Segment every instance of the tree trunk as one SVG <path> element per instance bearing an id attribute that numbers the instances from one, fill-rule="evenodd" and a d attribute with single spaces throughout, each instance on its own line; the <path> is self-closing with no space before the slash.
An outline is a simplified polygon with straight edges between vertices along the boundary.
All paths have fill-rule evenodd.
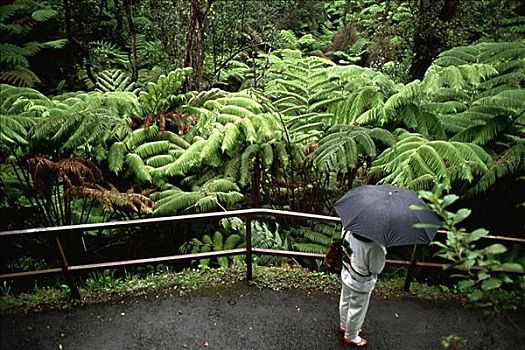
<path id="1" fill-rule="evenodd" d="M 251 203 L 254 208 L 258 208 L 260 206 L 261 188 L 261 179 L 262 171 L 261 160 L 259 156 L 255 156 L 255 163 L 253 167 L 252 179 L 251 196 Z"/>
<path id="2" fill-rule="evenodd" d="M 187 78 L 186 85 L 186 90 L 199 90 L 202 88 L 204 72 L 205 42 L 205 22 L 206 16 L 209 11 L 214 0 L 206 0 L 204 3 L 200 0 L 189 0 L 190 10 L 190 15 L 186 37 L 184 61 L 184 67 L 191 67 L 193 70 L 192 75 Z"/>
<path id="3" fill-rule="evenodd" d="M 174 63 L 178 66 L 180 62 L 179 61 L 179 44 L 178 46 L 179 38 L 179 31 L 180 33 L 184 22 L 183 12 L 181 8 L 180 0 L 172 0 L 173 5 L 175 10 L 176 25 L 175 29 L 175 33 L 173 33 L 173 49 L 172 47 L 173 55 L 173 59 Z"/>
<path id="4" fill-rule="evenodd" d="M 125 0 L 125 10 L 129 27 L 131 44 L 131 52 L 130 56 L 131 66 L 131 81 L 136 82 L 138 78 L 138 69 L 137 65 L 136 46 L 136 33 L 132 16 L 131 0 Z"/>
<path id="5" fill-rule="evenodd" d="M 69 89 L 74 91 L 79 85 L 78 75 L 77 54 L 79 50 L 77 43 L 73 35 L 71 13 L 71 9 L 69 0 L 64 0 L 64 18 L 66 34 L 68 41 L 65 52 L 65 79 Z"/>
<path id="6" fill-rule="evenodd" d="M 120 0 L 114 0 L 115 14 L 116 24 L 115 37 L 116 41 L 121 48 L 125 46 L 125 42 L 123 36 L 123 24 L 121 10 Z"/>
<path id="7" fill-rule="evenodd" d="M 441 9 L 438 8 L 439 2 L 432 0 L 419 0 L 419 5 L 415 16 L 416 24 L 414 30 L 413 49 L 414 55 L 414 59 L 409 71 L 410 76 L 414 79 L 422 79 L 426 71 L 438 54 L 446 45 L 446 24 L 456 17 L 461 0 L 444 0 Z"/>

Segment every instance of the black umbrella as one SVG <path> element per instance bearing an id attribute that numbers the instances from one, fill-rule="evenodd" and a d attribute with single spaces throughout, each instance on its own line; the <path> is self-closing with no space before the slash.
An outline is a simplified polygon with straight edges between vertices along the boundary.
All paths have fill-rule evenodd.
<path id="1" fill-rule="evenodd" d="M 438 216 L 430 210 L 413 210 L 408 208 L 412 205 L 426 206 L 425 202 L 416 195 L 413 191 L 396 187 L 391 185 L 366 185 L 353 188 L 337 201 L 334 206 L 341 219 L 344 229 L 361 235 L 377 242 L 385 247 L 427 243 L 432 240 L 441 222 Z M 418 228 L 412 226 L 417 223 L 434 225 L 432 227 Z"/>

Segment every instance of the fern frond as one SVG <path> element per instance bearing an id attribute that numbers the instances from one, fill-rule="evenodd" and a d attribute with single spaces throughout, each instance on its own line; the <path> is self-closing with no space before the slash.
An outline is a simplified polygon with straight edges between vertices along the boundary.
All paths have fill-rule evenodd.
<path id="1" fill-rule="evenodd" d="M 237 234 L 232 234 L 227 236 L 226 240 L 224 241 L 223 248 L 226 250 L 234 249 L 244 244 L 244 242 L 241 236 Z"/>
<path id="2" fill-rule="evenodd" d="M 224 176 L 231 179 L 238 180 L 240 176 L 241 160 L 241 156 L 237 156 L 227 161 L 224 167 Z"/>
<path id="3" fill-rule="evenodd" d="M 134 149 L 134 153 L 138 154 L 142 159 L 146 159 L 155 155 L 166 154 L 171 147 L 170 141 L 161 140 L 163 141 L 153 141 L 144 143 Z"/>
<path id="4" fill-rule="evenodd" d="M 483 174 L 477 182 L 466 194 L 470 196 L 477 195 L 486 191 L 499 179 L 516 173 L 525 171 L 525 146 L 521 143 L 510 148 L 497 159 L 493 163 L 489 164 L 487 171 L 483 173 Z"/>
<path id="5" fill-rule="evenodd" d="M 155 168 L 159 168 L 172 163 L 174 161 L 174 157 L 172 155 L 168 154 L 159 154 L 161 155 L 156 155 L 148 158 L 147 160 L 146 158 L 145 164 L 151 166 Z"/>
<path id="6" fill-rule="evenodd" d="M 43 9 L 34 10 L 36 11 L 32 12 L 31 16 L 35 21 L 39 22 L 43 22 L 48 20 L 56 16 L 58 13 L 57 11 L 51 8 L 41 8 Z"/>
<path id="7" fill-rule="evenodd" d="M 128 153 L 126 156 L 126 162 L 130 169 L 134 174 L 137 179 L 140 183 L 149 183 L 152 179 L 150 174 L 143 161 L 140 156 L 134 153 Z"/>
<path id="8" fill-rule="evenodd" d="M 323 245 L 312 243 L 294 243 L 293 246 L 294 250 L 302 252 L 320 254 L 325 254 L 327 249 L 327 247 Z"/>
<path id="9" fill-rule="evenodd" d="M 380 182 L 396 184 L 400 186 L 405 186 L 428 183 L 428 176 L 432 177 L 435 181 L 449 188 L 454 181 L 472 181 L 474 172 L 486 169 L 486 165 L 491 158 L 486 152 L 477 145 L 459 142 L 435 141 L 428 141 L 422 135 L 405 133 L 401 137 L 400 141 L 393 147 L 386 150 L 373 162 L 370 171 L 372 176 L 382 178 Z"/>
<path id="10" fill-rule="evenodd" d="M 220 109 L 220 113 L 223 114 L 232 115 L 237 116 L 242 118 L 247 117 L 248 117 L 254 114 L 253 112 L 246 108 L 240 106 L 232 105 L 226 105 Z"/>
<path id="11" fill-rule="evenodd" d="M 133 131 L 124 141 L 126 146 L 130 151 L 147 141 L 156 138 L 159 133 L 159 129 L 157 125 L 153 125 L 148 128 L 140 128 Z"/>
<path id="12" fill-rule="evenodd" d="M 239 191 L 239 187 L 236 184 L 236 183 L 230 180 L 222 178 L 217 178 L 219 179 L 213 179 L 209 181 L 206 182 L 199 190 L 206 193 L 225 192 L 235 191 Z"/>
<path id="13" fill-rule="evenodd" d="M 120 70 L 114 69 L 116 70 L 107 70 L 101 71 L 98 75 L 96 79 L 95 86 L 95 90 L 103 93 L 105 92 L 124 91 L 128 91 L 132 92 L 134 89 L 134 84 L 131 79 L 127 74 Z"/>
<path id="14" fill-rule="evenodd" d="M 154 208 L 153 215 L 154 216 L 158 217 L 175 215 L 179 214 L 184 211 L 193 206 L 201 199 L 205 197 L 204 193 L 198 192 L 188 192 L 180 191 L 170 196 L 165 198 L 161 204 L 156 203 Z"/>
<path id="15" fill-rule="evenodd" d="M 202 158 L 200 157 L 200 153 L 205 146 L 207 141 L 203 139 L 201 139 L 192 144 L 189 148 L 185 150 L 183 154 L 178 158 L 167 168 L 166 173 L 169 176 L 174 176 L 181 173 L 186 173 L 192 169 L 199 166 L 202 162 Z"/>
<path id="16" fill-rule="evenodd" d="M 215 100 L 225 106 L 231 105 L 232 106 L 240 107 L 246 109 L 255 114 L 259 114 L 262 113 L 262 106 L 255 100 L 249 97 L 240 95 L 234 95 L 222 97 Z M 228 113 L 238 115 L 237 113 L 225 112 Z M 248 114 L 243 114 L 243 116 Z"/>
<path id="17" fill-rule="evenodd" d="M 221 152 L 226 153 L 231 156 L 239 144 L 241 132 L 237 125 L 231 123 L 227 123 L 224 127 L 223 131 L 224 135 L 221 147 Z"/>
<path id="18" fill-rule="evenodd" d="M 144 90 L 140 92 L 139 99 L 146 113 L 160 114 L 161 113 L 172 109 L 172 97 L 178 94 L 187 75 L 191 72 L 191 68 L 186 68 L 182 69 L 178 69 L 170 72 L 167 76 L 161 75 L 156 83 L 151 82 L 147 84 Z"/>
<path id="19" fill-rule="evenodd" d="M 8 116 L 0 114 L 0 148 L 4 148 L 4 146 L 7 146 L 4 151 L 16 145 L 27 145 L 29 144 L 27 140 L 28 124 L 32 124 L 35 122 L 30 119 L 18 116 Z"/>
<path id="20" fill-rule="evenodd" d="M 28 69 L 20 67 L 16 69 L 9 69 L 0 71 L 0 81 L 4 81 L 13 85 L 24 87 L 29 87 L 33 86 L 37 83 L 41 82 L 39 78 L 37 77 L 35 73 Z"/>
<path id="21" fill-rule="evenodd" d="M 259 145 L 255 144 L 252 144 L 245 149 L 241 157 L 241 164 L 239 174 L 239 183 L 242 186 L 246 186 L 249 182 L 251 180 L 251 176 L 253 168 L 253 160 L 257 155 L 259 151 Z"/>
<path id="22" fill-rule="evenodd" d="M 222 159 L 219 151 L 223 140 L 223 134 L 219 130 L 215 129 L 210 136 L 207 141 L 205 145 L 202 149 L 200 153 L 200 161 L 201 163 L 210 165 L 215 167 L 222 163 Z"/>
<path id="23" fill-rule="evenodd" d="M 116 142 L 109 147 L 108 156 L 108 166 L 109 170 L 115 173 L 119 173 L 123 168 L 125 158 L 126 148 L 124 143 L 120 142 Z"/>

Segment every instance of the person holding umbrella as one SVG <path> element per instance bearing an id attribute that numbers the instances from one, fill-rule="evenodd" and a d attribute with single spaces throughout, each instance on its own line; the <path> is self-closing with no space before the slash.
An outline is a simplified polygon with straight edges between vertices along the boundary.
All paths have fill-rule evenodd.
<path id="1" fill-rule="evenodd" d="M 343 268 L 341 273 L 342 285 L 339 308 L 340 310 L 340 331 L 344 333 L 343 340 L 345 343 L 359 347 L 366 346 L 368 342 L 367 339 L 360 337 L 359 333 L 363 324 L 368 307 L 372 291 L 374 288 L 377 280 L 377 276 L 383 269 L 385 265 L 386 248 L 373 241 L 357 234 L 343 230 Z"/>
<path id="2" fill-rule="evenodd" d="M 335 203 L 334 207 L 342 221 L 343 268 L 341 272 L 342 286 L 339 308 L 340 312 L 340 330 L 343 334 L 343 342 L 354 346 L 361 347 L 368 345 L 368 339 L 362 338 L 359 334 L 367 312 L 371 294 L 377 281 L 377 276 L 383 269 L 385 264 L 386 248 L 393 246 L 427 243 L 432 240 L 441 223 L 439 217 L 427 208 L 425 203 L 412 191 L 395 187 L 391 185 L 367 185 L 354 188 L 349 191 Z M 425 224 L 418 226 L 414 224 Z"/>

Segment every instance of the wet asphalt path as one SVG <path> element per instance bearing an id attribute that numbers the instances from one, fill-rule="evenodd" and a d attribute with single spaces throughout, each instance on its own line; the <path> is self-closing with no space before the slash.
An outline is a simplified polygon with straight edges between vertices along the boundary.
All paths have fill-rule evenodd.
<path id="1" fill-rule="evenodd" d="M 62 311 L 49 311 L 31 314 L 1 315 L 1 349 L 39 349 L 111 350 L 118 349 L 211 349 L 240 350 L 259 349 L 263 350 L 280 349 L 349 349 L 342 342 L 338 330 L 338 301 L 336 296 L 294 290 L 276 291 L 249 286 L 241 283 L 233 288 L 218 289 L 188 296 L 136 297 L 113 303 L 78 307 Z M 380 300 L 373 297 L 364 329 L 370 342 L 368 349 L 409 350 L 423 350 L 442 349 L 440 342 L 442 336 L 456 334 L 468 340 L 466 349 L 517 350 L 525 343 L 525 316 L 523 312 L 513 314 L 514 327 L 507 321 L 485 323 L 481 318 L 479 312 L 465 309 L 457 304 L 438 305 L 423 301 L 407 300 Z"/>

